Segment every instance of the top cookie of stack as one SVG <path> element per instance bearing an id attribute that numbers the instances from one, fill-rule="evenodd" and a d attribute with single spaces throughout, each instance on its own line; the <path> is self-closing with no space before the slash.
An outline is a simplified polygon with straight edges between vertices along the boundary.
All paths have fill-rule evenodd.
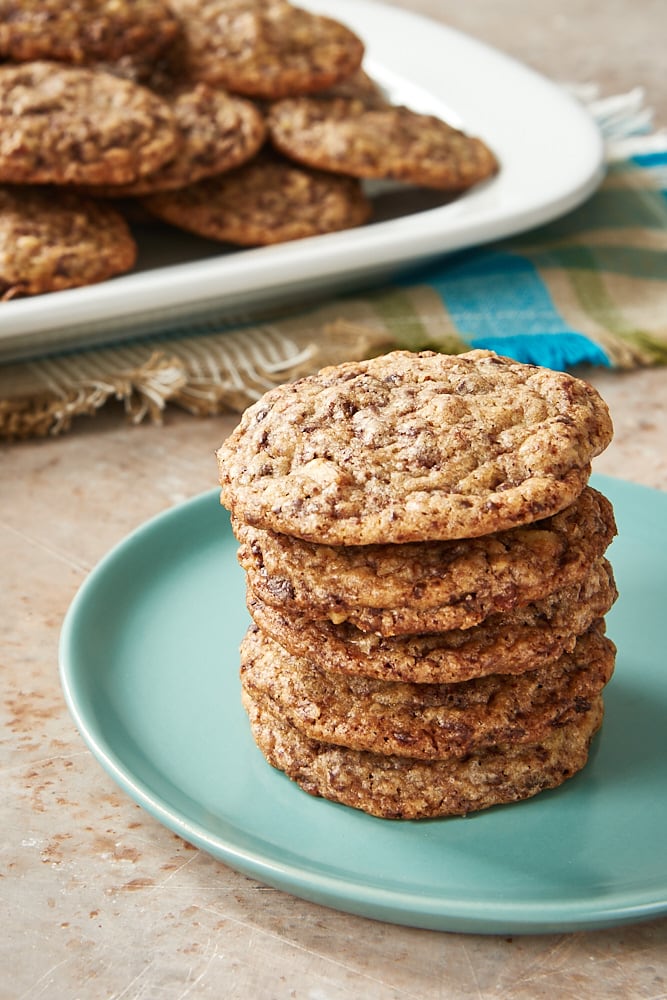
<path id="1" fill-rule="evenodd" d="M 343 23 L 276 0 L 0 0 L 0 239 L 0 300 L 101 281 L 132 268 L 138 252 L 130 222 L 155 217 L 173 226 L 235 246 L 265 245 L 346 229 L 368 222 L 374 206 L 362 184 L 364 178 L 393 178 L 402 182 L 458 193 L 496 172 L 498 162 L 485 144 L 433 116 L 393 106 L 361 68 L 365 43 Z"/>
<path id="2" fill-rule="evenodd" d="M 567 374 L 516 362 L 482 350 L 456 356 L 398 351 L 368 361 L 342 364 L 269 392 L 246 411 L 238 427 L 218 451 L 223 503 L 242 521 L 316 542 L 341 546 L 475 537 L 524 524 L 555 514 L 574 501 L 589 480 L 592 459 L 610 443 L 613 428 L 606 405 L 592 386 Z"/>
<path id="3" fill-rule="evenodd" d="M 270 391 L 250 409 L 217 453 L 223 504 L 230 508 L 253 621 L 241 648 L 242 697 L 256 742 L 269 762 L 311 792 L 383 817 L 406 818 L 455 815 L 525 798 L 560 784 L 583 767 L 603 713 L 602 692 L 613 671 L 615 648 L 604 633 L 604 616 L 617 597 L 613 574 L 604 554 L 616 531 L 611 504 L 587 484 L 593 459 L 611 441 L 612 428 L 607 407 L 594 389 L 569 375 L 521 364 L 483 350 L 457 356 L 396 352 L 365 362 L 343 364 Z"/>

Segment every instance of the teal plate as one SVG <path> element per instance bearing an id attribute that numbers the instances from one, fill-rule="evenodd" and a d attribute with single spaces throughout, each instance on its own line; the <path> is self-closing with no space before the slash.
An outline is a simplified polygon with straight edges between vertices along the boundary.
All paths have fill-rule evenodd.
<path id="1" fill-rule="evenodd" d="M 266 884 L 334 908 L 398 924 L 459 932 L 518 934 L 598 928 L 656 916 L 667 911 L 667 666 L 665 659 L 665 597 L 667 593 L 667 494 L 614 479 L 594 476 L 593 483 L 614 502 L 620 533 L 610 550 L 621 596 L 608 618 L 608 632 L 618 645 L 617 669 L 606 693 L 606 718 L 585 770 L 561 787 L 524 802 L 458 818 L 412 822 L 383 820 L 309 795 L 267 764 L 254 744 L 239 699 L 238 646 L 249 620 L 244 602 L 244 577 L 236 561 L 236 544 L 215 489 L 154 518 L 123 541 L 90 574 L 71 605 L 62 629 L 60 652 L 61 679 L 67 702 L 82 736 L 99 762 L 130 796 L 167 827 L 230 866 Z"/>

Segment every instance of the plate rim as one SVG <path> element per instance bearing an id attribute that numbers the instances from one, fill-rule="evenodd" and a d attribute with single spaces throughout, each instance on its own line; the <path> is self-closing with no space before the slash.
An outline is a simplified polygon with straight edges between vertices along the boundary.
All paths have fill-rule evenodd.
<path id="1" fill-rule="evenodd" d="M 59 641 L 59 675 L 65 701 L 78 731 L 95 759 L 122 790 L 161 824 L 237 871 L 288 893 L 342 911 L 397 924 L 427 929 L 484 934 L 535 934 L 596 929 L 658 917 L 667 911 L 667 900 L 664 886 L 650 894 L 616 890 L 610 900 L 571 899 L 540 902 L 530 900 L 485 902 L 483 917 L 479 899 L 468 901 L 457 896 L 424 896 L 413 892 L 352 881 L 350 873 L 333 875 L 274 859 L 211 832 L 155 792 L 141 776 L 137 776 L 109 743 L 106 735 L 87 714 L 84 696 L 76 683 L 77 670 L 70 651 L 77 618 L 98 578 L 106 573 L 113 562 L 131 553 L 139 540 L 164 529 L 171 520 L 192 516 L 193 511 L 218 499 L 219 489 L 211 488 L 154 515 L 113 546 L 85 578 L 65 614 Z M 614 477 L 595 474 L 590 484 L 601 489 L 627 490 L 655 496 L 655 502 L 667 505 L 667 492 Z M 285 776 L 277 772 L 271 779 L 289 781 Z"/>
<path id="2" fill-rule="evenodd" d="M 175 263 L 118 276 L 98 284 L 4 302 L 0 346 L 0 359 L 7 361 L 40 353 L 117 342 L 159 330 L 177 323 L 201 323 L 215 314 L 236 323 L 244 310 L 267 309 L 276 296 L 304 295 L 330 283 L 340 291 L 363 276 L 401 271 L 437 256 L 515 234 L 552 219 L 575 207 L 596 189 L 604 174 L 604 151 L 601 133 L 590 115 L 565 89 L 507 54 L 460 31 L 419 14 L 373 0 L 338 0 L 334 15 L 355 27 L 360 24 L 382 25 L 383 38 L 368 39 L 367 65 L 374 63 L 428 94 L 435 104 L 446 106 L 449 94 L 453 113 L 462 117 L 464 127 L 477 124 L 474 115 L 481 116 L 479 132 L 505 162 L 499 174 L 448 205 L 343 232 L 322 235 L 278 245 L 218 254 L 193 262 Z M 420 64 L 402 47 L 388 46 L 389 59 L 384 57 L 386 38 L 396 24 L 419 32 L 424 43 L 440 45 L 445 51 L 464 53 L 457 57 L 495 71 L 497 85 L 490 94 L 509 88 L 537 138 L 527 149 L 519 147 L 525 128 L 508 138 L 505 128 L 496 134 L 493 109 L 482 108 L 473 86 L 465 89 L 452 80 L 443 94 L 436 69 L 420 68 L 427 83 L 415 82 L 412 67 Z M 558 171 L 552 169 L 548 199 L 540 188 L 526 183 L 526 156 L 534 162 L 530 171 L 538 176 L 553 159 L 552 153 L 572 136 L 571 150 Z M 332 12 L 332 0 L 303 0 L 312 10 Z M 542 105 L 549 112 L 550 126 L 539 125 Z M 495 118 L 501 118 L 500 96 L 498 102 Z"/>

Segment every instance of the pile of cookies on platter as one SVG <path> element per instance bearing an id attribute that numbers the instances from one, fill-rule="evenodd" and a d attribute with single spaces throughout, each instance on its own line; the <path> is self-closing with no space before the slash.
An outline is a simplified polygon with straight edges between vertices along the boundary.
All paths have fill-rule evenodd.
<path id="1" fill-rule="evenodd" d="M 607 406 L 593 387 L 571 376 L 477 350 L 457 356 L 397 351 L 365 362 L 344 363 L 272 390 L 249 409 L 217 453 L 222 504 L 229 508 L 247 583 L 247 604 L 253 620 L 240 646 L 242 697 L 255 741 L 268 761 L 308 792 L 386 818 L 412 819 L 458 815 L 523 799 L 560 785 L 583 768 L 603 717 L 603 691 L 614 670 L 615 646 L 605 634 L 605 616 L 618 595 L 605 553 L 616 531 L 612 504 L 589 484 L 591 462 L 611 441 L 612 428 Z"/>
<path id="2" fill-rule="evenodd" d="M 138 248 L 126 217 L 144 213 L 208 238 L 244 247 L 269 244 L 350 228 L 368 222 L 374 209 L 362 185 L 363 178 L 393 178 L 398 182 L 459 192 L 495 173 L 497 160 L 482 140 L 466 135 L 433 116 L 391 105 L 363 69 L 364 43 L 346 25 L 279 0 L 21 0 L 0 1 L 0 300 L 97 282 L 132 268 Z"/>

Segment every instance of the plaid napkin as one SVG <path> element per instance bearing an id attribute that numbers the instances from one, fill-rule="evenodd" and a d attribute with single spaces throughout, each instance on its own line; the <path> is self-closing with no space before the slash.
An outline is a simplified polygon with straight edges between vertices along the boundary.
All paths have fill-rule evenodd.
<path id="1" fill-rule="evenodd" d="M 564 370 L 585 364 L 627 368 L 667 362 L 667 151 L 649 153 L 609 164 L 606 179 L 596 193 L 580 207 L 556 221 L 514 238 L 453 256 L 408 279 L 404 287 L 381 295 L 377 304 L 387 312 L 394 311 L 403 330 L 397 330 L 397 338 L 405 343 L 405 313 L 416 284 L 436 291 L 442 313 L 438 325 L 445 350 L 484 348 L 521 360 Z M 428 339 L 416 313 L 411 324 L 414 343 Z"/>
<path id="2" fill-rule="evenodd" d="M 394 348 L 431 349 L 453 353 L 481 347 L 525 361 L 560 369 L 591 365 L 624 369 L 667 362 L 667 133 L 652 133 L 641 91 L 602 100 L 589 90 L 581 93 L 607 140 L 608 172 L 599 190 L 580 207 L 556 221 L 513 238 L 447 256 L 385 288 L 329 301 L 317 308 L 272 322 L 231 330 L 209 326 L 104 348 L 87 350 L 0 367 L 0 438 L 16 439 L 66 430 L 76 416 L 93 413 L 111 399 L 121 399 L 131 420 L 159 419 L 166 405 L 172 403 L 199 415 L 241 410 L 273 385 L 343 360 L 354 360 Z"/>

